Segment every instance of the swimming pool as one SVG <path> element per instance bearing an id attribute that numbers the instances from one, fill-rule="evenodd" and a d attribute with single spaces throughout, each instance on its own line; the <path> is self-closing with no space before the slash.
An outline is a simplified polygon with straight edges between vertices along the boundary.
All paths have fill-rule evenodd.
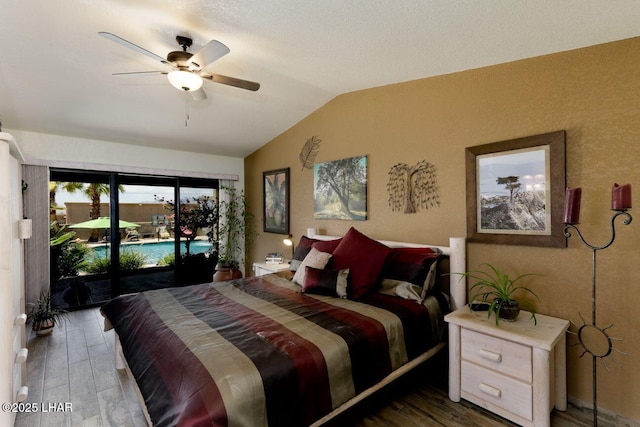
<path id="1" fill-rule="evenodd" d="M 141 253 L 146 256 L 145 264 L 157 264 L 160 259 L 174 252 L 174 241 L 160 241 L 158 242 L 128 243 L 121 245 L 121 251 L 133 251 Z M 212 244 L 207 241 L 195 240 L 190 245 L 190 254 L 204 253 L 211 249 Z M 104 246 L 97 246 L 93 248 L 97 257 L 105 257 L 105 248 L 108 254 L 110 253 L 109 248 Z M 186 246 L 184 242 L 181 242 L 181 253 L 186 253 Z"/>

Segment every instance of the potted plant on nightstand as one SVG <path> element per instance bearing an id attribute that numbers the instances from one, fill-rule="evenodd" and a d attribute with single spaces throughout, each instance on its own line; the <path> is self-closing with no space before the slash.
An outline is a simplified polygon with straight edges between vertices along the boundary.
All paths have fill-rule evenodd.
<path id="1" fill-rule="evenodd" d="M 477 291 L 470 300 L 475 301 L 480 301 L 488 304 L 488 318 L 494 312 L 497 326 L 500 318 L 509 321 L 515 321 L 519 314 L 521 307 L 531 313 L 531 318 L 537 326 L 537 320 L 535 316 L 535 310 L 532 304 L 525 300 L 515 298 L 515 293 L 529 293 L 539 300 L 538 296 L 530 289 L 518 284 L 519 281 L 528 276 L 535 275 L 532 273 L 524 274 L 512 279 L 507 273 L 503 273 L 500 269 L 488 263 L 484 263 L 480 266 L 485 266 L 489 270 L 474 270 L 464 273 L 460 273 L 465 277 L 475 279 L 476 283 L 470 288 L 470 293 L 477 289 Z"/>
<path id="2" fill-rule="evenodd" d="M 66 311 L 52 307 L 50 292 L 43 291 L 29 310 L 28 317 L 28 321 L 32 324 L 32 328 L 38 336 L 41 336 L 51 334 L 55 325 L 65 319 L 66 315 Z"/>

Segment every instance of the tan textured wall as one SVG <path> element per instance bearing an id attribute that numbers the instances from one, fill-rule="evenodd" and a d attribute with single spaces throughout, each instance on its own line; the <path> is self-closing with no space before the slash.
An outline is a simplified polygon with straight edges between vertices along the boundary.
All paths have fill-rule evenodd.
<path id="1" fill-rule="evenodd" d="M 538 58 L 351 93 L 339 96 L 245 159 L 246 193 L 261 230 L 262 171 L 291 167 L 291 231 L 297 240 L 307 227 L 318 227 L 327 234 L 342 234 L 352 225 L 375 238 L 447 244 L 447 237 L 466 235 L 464 148 L 493 142 L 564 129 L 567 133 L 567 185 L 583 187 L 581 227 L 586 238 L 597 245 L 605 243 L 610 233 L 610 190 L 613 182 L 633 184 L 637 195 L 640 188 L 640 38 L 627 40 Z M 628 226 L 618 225 L 617 239 L 612 247 L 598 254 L 598 326 L 614 325 L 607 333 L 624 341 L 614 341 L 614 346 L 627 354 L 612 353 L 619 366 L 608 357 L 609 373 L 599 361 L 598 406 L 640 421 L 640 295 L 640 218 Z M 590 323 L 591 303 L 591 253 L 574 236 L 566 249 L 480 244 L 468 244 L 468 265 L 471 269 L 488 260 L 514 273 L 536 272 L 543 276 L 526 283 L 542 297 L 537 311 L 583 324 L 579 312 Z M 306 140 L 314 134 L 322 139 L 318 162 L 359 155 L 369 155 L 369 220 L 362 222 L 313 220 L 313 173 L 302 169 L 297 156 Z M 386 188 L 389 169 L 398 162 L 414 164 L 423 158 L 437 166 L 441 205 L 410 215 L 390 211 Z M 589 402 L 592 398 L 591 357 L 579 358 L 582 347 L 568 346 L 569 396 Z M 283 250 L 280 235 L 261 232 L 249 256 L 260 261 L 268 251 Z M 570 335 L 569 344 L 578 342 Z"/>

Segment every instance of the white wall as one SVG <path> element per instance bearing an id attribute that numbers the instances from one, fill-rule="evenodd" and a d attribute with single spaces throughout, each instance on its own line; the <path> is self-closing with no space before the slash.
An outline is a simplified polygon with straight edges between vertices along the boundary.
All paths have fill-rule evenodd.
<path id="1" fill-rule="evenodd" d="M 7 129 L 19 143 L 28 164 L 67 167 L 69 162 L 80 164 L 88 163 L 96 169 L 103 165 L 107 171 L 109 166 L 120 166 L 124 168 L 137 168 L 146 169 L 147 173 L 159 173 L 175 171 L 187 172 L 194 176 L 205 176 L 201 174 L 231 175 L 238 180 L 238 188 L 244 188 L 244 162 L 243 158 L 237 158 L 138 146 L 99 140 L 93 140 L 40 133 Z M 175 143 L 179 147 L 179 140 Z"/>
<path id="2" fill-rule="evenodd" d="M 15 403 L 16 392 L 23 384 L 23 366 L 15 363 L 17 351 L 24 346 L 24 325 L 16 325 L 14 321 L 18 315 L 24 313 L 24 277 L 22 243 L 18 235 L 18 221 L 22 218 L 21 189 L 21 169 L 19 161 L 10 155 L 10 136 L 4 133 L 0 135 L 0 403 Z M 0 425 L 13 425 L 15 414 L 4 410 L 0 412 Z"/>

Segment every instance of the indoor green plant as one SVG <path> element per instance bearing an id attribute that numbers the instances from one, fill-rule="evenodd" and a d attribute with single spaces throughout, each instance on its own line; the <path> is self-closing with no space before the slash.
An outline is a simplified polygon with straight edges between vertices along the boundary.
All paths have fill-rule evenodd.
<path id="1" fill-rule="evenodd" d="M 476 293 L 472 296 L 471 301 L 479 301 L 489 304 L 488 309 L 488 318 L 494 312 L 497 326 L 500 318 L 507 320 L 515 320 L 518 316 L 521 307 L 531 313 L 531 318 L 537 326 L 537 320 L 535 314 L 535 310 L 532 304 L 525 300 L 515 298 L 515 293 L 529 293 L 539 300 L 538 296 L 529 288 L 519 285 L 518 282 L 524 278 L 535 274 L 531 273 L 520 275 L 515 278 L 511 278 L 507 273 L 503 273 L 499 268 L 489 263 L 484 263 L 480 266 L 485 266 L 489 270 L 474 270 L 464 273 L 460 273 L 462 276 L 476 280 L 474 284 L 470 289 L 470 294 L 476 289 Z"/>
<path id="2" fill-rule="evenodd" d="M 33 304 L 28 313 L 28 321 L 32 323 L 32 327 L 38 336 L 47 335 L 51 333 L 55 325 L 65 319 L 66 315 L 66 311 L 53 307 L 52 304 L 50 292 L 46 291 L 42 291 L 40 295 Z"/>
<path id="3" fill-rule="evenodd" d="M 254 234 L 253 229 L 253 215 L 247 208 L 245 196 L 243 192 L 238 192 L 235 188 L 222 186 L 221 190 L 227 193 L 227 197 L 219 201 L 219 213 L 220 217 L 219 234 L 219 254 L 214 281 L 227 280 L 243 277 L 239 269 L 241 262 L 244 261 L 245 247 L 249 245 Z"/>

